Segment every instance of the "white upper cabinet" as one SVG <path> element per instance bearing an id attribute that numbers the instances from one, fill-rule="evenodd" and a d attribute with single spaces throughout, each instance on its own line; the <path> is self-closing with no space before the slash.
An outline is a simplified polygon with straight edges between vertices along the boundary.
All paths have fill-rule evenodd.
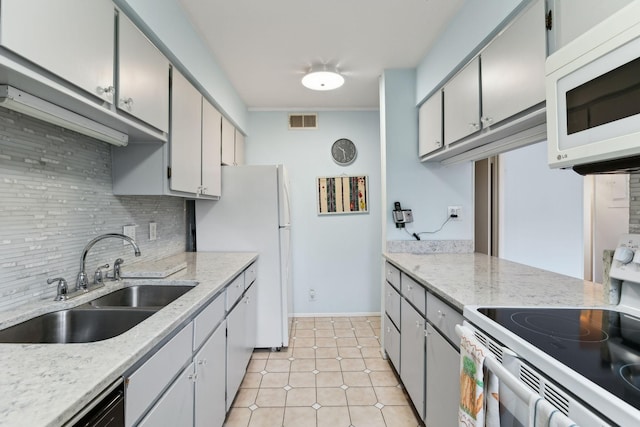
<path id="1" fill-rule="evenodd" d="M 435 112 L 427 113 L 428 106 L 424 105 L 425 111 L 420 110 L 420 145 L 419 156 L 422 161 L 461 161 L 476 160 L 508 150 L 541 141 L 546 138 L 545 118 L 545 67 L 547 44 L 547 31 L 545 25 L 545 0 L 536 0 L 527 4 L 521 12 L 468 63 L 443 86 L 444 148 L 430 150 L 427 140 L 421 135 L 426 134 L 429 117 L 436 117 Z"/>
<path id="2" fill-rule="evenodd" d="M 202 183 L 201 194 L 212 196 L 221 196 L 221 129 L 222 117 L 221 113 L 210 104 L 204 97 L 202 100 Z"/>
<path id="3" fill-rule="evenodd" d="M 181 73 L 173 69 L 171 94 L 171 131 L 169 142 L 163 145 L 139 143 L 112 149 L 112 172 L 113 192 L 117 195 L 167 195 L 213 199 L 221 197 L 221 167 L 220 162 L 221 126 L 222 116 Z"/>
<path id="4" fill-rule="evenodd" d="M 235 132 L 234 155 L 235 161 L 235 165 L 245 165 L 245 137 L 240 131 L 236 129 Z"/>
<path id="5" fill-rule="evenodd" d="M 443 118 L 442 107 L 443 109 L 442 100 L 443 98 L 441 89 L 439 90 L 423 103 L 419 110 L 419 156 L 421 157 L 439 149 L 443 146 L 443 131 L 442 122 Z"/>
<path id="6" fill-rule="evenodd" d="M 546 29 L 544 24 L 545 6 L 544 1 L 538 0 L 487 46 L 481 54 L 482 124 L 484 128 L 494 125 L 545 100 Z"/>
<path id="7" fill-rule="evenodd" d="M 114 70 L 114 8 L 111 0 L 29 0 L 3 0 L 0 4 L 0 44 L 67 81 L 108 102 L 113 104 Z"/>
<path id="8" fill-rule="evenodd" d="M 119 13 L 118 32 L 118 75 L 117 94 L 118 98 L 117 107 L 122 110 L 164 132 L 169 132 L 169 61 L 140 31 L 123 13 Z"/>
<path id="9" fill-rule="evenodd" d="M 201 183 L 201 122 L 202 96 L 198 91 L 184 76 L 174 69 L 172 80 L 172 107 L 171 111 L 172 127 L 170 142 L 170 161 L 171 167 L 170 190 L 191 193 L 197 193 Z"/>
<path id="10" fill-rule="evenodd" d="M 223 117 L 222 122 L 222 154 L 221 163 L 224 165 L 235 165 L 235 129 L 233 125 L 227 119 Z"/>
<path id="11" fill-rule="evenodd" d="M 567 44 L 620 9 L 629 4 L 633 0 L 547 0 L 552 19 L 552 27 L 550 32 L 549 49 L 550 54 Z"/>
<path id="12" fill-rule="evenodd" d="M 480 116 L 480 80 L 479 59 L 475 58 L 450 80 L 444 85 L 444 140 L 447 145 L 473 134 L 481 129 Z"/>

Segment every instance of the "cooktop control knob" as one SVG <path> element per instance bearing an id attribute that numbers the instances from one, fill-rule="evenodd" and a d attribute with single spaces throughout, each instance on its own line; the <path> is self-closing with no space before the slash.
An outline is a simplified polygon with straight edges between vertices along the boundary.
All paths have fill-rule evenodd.
<path id="1" fill-rule="evenodd" d="M 614 260 L 621 262 L 622 264 L 626 264 L 630 262 L 634 259 L 634 251 L 629 248 L 625 247 L 619 247 L 615 250 L 614 255 Z"/>

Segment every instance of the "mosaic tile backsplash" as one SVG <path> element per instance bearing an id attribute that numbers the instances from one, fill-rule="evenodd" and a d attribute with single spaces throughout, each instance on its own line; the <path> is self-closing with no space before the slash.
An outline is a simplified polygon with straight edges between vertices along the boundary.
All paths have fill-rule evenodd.
<path id="1" fill-rule="evenodd" d="M 114 196 L 112 192 L 110 145 L 0 107 L 0 310 L 5 310 L 30 301 L 51 298 L 55 295 L 55 284 L 47 285 L 46 278 L 63 277 L 68 281 L 70 289 L 74 287 L 83 248 L 93 238 L 105 233 L 122 232 L 124 225 L 136 225 L 136 239 L 143 255 L 135 259 L 131 245 L 125 246 L 121 239 L 106 239 L 99 242 L 91 249 L 85 266 L 91 280 L 97 266 L 112 263 L 119 257 L 124 259 L 123 267 L 135 262 L 156 260 L 185 250 L 185 211 L 183 199 L 174 197 L 148 196 Z M 157 240 L 149 241 L 149 222 L 157 223 Z"/>

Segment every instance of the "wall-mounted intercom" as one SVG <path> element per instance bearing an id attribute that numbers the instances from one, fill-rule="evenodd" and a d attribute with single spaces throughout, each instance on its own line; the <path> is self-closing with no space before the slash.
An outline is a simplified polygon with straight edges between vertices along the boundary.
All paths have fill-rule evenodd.
<path id="1" fill-rule="evenodd" d="M 394 202 L 394 209 L 392 212 L 394 221 L 397 228 L 404 228 L 406 223 L 410 223 L 413 222 L 413 217 L 411 209 L 402 209 L 400 202 Z"/>

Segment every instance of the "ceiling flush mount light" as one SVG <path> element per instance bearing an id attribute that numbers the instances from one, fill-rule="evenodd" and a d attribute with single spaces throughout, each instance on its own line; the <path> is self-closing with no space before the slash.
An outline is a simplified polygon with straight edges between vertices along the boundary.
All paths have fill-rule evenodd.
<path id="1" fill-rule="evenodd" d="M 306 87 L 313 90 L 322 91 L 334 90 L 342 86 L 344 82 L 344 77 L 340 74 L 336 68 L 325 64 L 313 66 L 309 71 L 302 79 L 302 84 Z"/>

